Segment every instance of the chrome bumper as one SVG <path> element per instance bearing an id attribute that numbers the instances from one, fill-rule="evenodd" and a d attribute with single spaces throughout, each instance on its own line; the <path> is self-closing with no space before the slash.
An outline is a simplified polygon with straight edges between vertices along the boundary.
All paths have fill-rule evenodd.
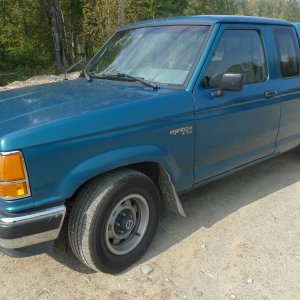
<path id="1" fill-rule="evenodd" d="M 0 213 L 0 247 L 7 249 L 16 249 L 21 248 L 54 240 L 58 237 L 63 223 L 66 211 L 66 207 L 62 205 L 59 206 L 39 211 L 25 214 L 7 214 L 5 215 Z"/>

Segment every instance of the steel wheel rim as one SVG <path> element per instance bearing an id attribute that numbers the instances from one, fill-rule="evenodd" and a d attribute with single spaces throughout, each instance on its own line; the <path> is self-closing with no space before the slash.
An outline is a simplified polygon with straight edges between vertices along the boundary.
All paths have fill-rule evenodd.
<path id="1" fill-rule="evenodd" d="M 106 222 L 105 231 L 105 240 L 107 248 L 112 254 L 119 255 L 124 255 L 135 249 L 139 244 L 143 238 L 147 229 L 149 221 L 149 207 L 145 198 L 138 194 L 131 194 L 121 199 L 114 207 Z"/>

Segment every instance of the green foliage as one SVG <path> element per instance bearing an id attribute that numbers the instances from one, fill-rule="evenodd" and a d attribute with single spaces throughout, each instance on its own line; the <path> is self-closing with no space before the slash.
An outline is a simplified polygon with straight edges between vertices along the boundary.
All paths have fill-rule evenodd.
<path id="1" fill-rule="evenodd" d="M 83 30 L 83 11 L 82 0 L 61 0 L 61 7 L 64 24 L 63 33 L 64 31 L 66 53 L 67 55 L 67 59 L 70 63 L 75 61 L 77 56 L 81 55 L 83 51 L 81 48 L 81 44 L 80 41 L 84 39 Z"/>
<path id="2" fill-rule="evenodd" d="M 278 1 L 270 0 L 253 0 L 248 3 L 248 4 L 247 8 L 249 13 L 252 15 L 260 16 L 265 17 L 276 18 L 281 17 L 281 12 L 283 11 L 283 7 L 287 4 L 285 0 L 276 0 Z"/>
<path id="3" fill-rule="evenodd" d="M 87 56 L 89 56 L 95 52 L 108 38 L 121 24 L 117 23 L 118 17 L 118 1 L 114 0 L 85 0 L 83 6 L 83 30 L 86 44 Z M 123 23 L 136 22 L 134 21 L 142 20 L 180 15 L 182 15 L 187 4 L 187 0 L 124 0 L 125 6 L 125 18 Z"/>
<path id="4" fill-rule="evenodd" d="M 283 12 L 283 18 L 290 21 L 295 22 L 300 22 L 300 5 L 299 1 L 295 0 L 288 0 L 287 5 L 285 5 Z"/>
<path id="5" fill-rule="evenodd" d="M 294 22 L 300 22 L 300 0 L 275 0 L 277 1 L 271 0 L 236 0 L 236 5 L 237 13 L 243 15 L 249 15 L 265 17 L 274 18 L 280 18 L 288 20 Z"/>
<path id="6" fill-rule="evenodd" d="M 135 1 L 131 1 L 128 6 L 130 8 L 132 5 L 132 9 L 138 5 L 140 8 L 139 13 L 136 18 L 140 20 L 149 19 L 167 17 L 178 16 L 183 15 L 184 11 L 188 4 L 188 0 L 139 0 Z"/>
<path id="7" fill-rule="evenodd" d="M 189 0 L 188 2 L 188 6 L 184 12 L 188 15 L 200 15 L 221 14 L 235 14 L 235 0 Z"/>
<path id="8" fill-rule="evenodd" d="M 63 45 L 68 64 L 78 60 L 80 56 L 90 58 L 96 51 L 113 33 L 117 28 L 125 23 L 149 19 L 183 15 L 208 14 L 237 14 L 281 18 L 300 23 L 300 0 L 59 0 L 62 18 Z M 55 72 L 54 61 L 54 49 L 49 20 L 44 0 L 0 0 L 0 85 L 13 80 L 21 80 L 36 74 Z"/>
<path id="9" fill-rule="evenodd" d="M 33 66 L 34 64 L 46 62 L 51 54 L 51 45 L 48 30 L 43 8 L 39 1 L 31 0 L 24 1 L 20 0 L 11 1 L 7 0 L 0 0 L 0 34 L 1 62 L 8 58 L 9 60 L 17 65 L 23 64 L 21 65 Z"/>
<path id="10" fill-rule="evenodd" d="M 7 0 L 0 0 L 0 76 L 0 84 L 7 81 L 3 73 L 9 73 L 8 78 L 19 79 L 24 75 L 39 72 L 40 69 L 49 68 L 49 62 L 52 56 L 51 39 L 44 13 L 44 9 L 40 1 L 32 0 L 17 0 L 13 1 Z"/>
<path id="11" fill-rule="evenodd" d="M 85 47 L 86 53 L 88 57 L 92 55 L 95 49 L 99 48 L 105 41 L 116 29 L 118 25 L 116 21 L 118 12 L 117 1 L 111 0 L 85 0 L 83 6 L 83 32 L 85 40 Z"/>

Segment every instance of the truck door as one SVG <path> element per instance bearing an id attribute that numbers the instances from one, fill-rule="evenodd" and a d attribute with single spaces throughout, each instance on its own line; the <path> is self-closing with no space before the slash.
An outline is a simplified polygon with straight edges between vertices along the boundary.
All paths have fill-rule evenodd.
<path id="1" fill-rule="evenodd" d="M 280 26 L 273 26 L 273 35 L 275 47 L 276 62 L 277 86 L 278 93 L 281 103 L 281 116 L 280 127 L 278 137 L 278 151 L 282 152 L 292 148 L 298 146 L 300 142 L 300 63 L 299 44 L 294 27 Z"/>
<path id="2" fill-rule="evenodd" d="M 280 105 L 276 95 L 276 79 L 274 79 L 274 71 L 272 46 L 270 42 L 270 30 L 267 25 L 263 26 L 243 24 L 223 24 L 220 28 L 194 90 L 196 126 L 195 159 L 195 184 L 217 175 L 272 154 L 275 150 L 280 116 Z M 244 89 L 239 92 L 225 92 L 219 97 L 213 97 L 212 92 L 218 90 L 221 79 L 224 73 L 238 73 L 244 75 Z"/>

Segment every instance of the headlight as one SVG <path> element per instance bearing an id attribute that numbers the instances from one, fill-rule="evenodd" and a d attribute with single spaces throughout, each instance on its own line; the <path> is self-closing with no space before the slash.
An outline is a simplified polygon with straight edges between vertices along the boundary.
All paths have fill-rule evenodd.
<path id="1" fill-rule="evenodd" d="M 26 168 L 25 163 L 22 152 L 18 151 L 14 151 L 12 152 L 0 152 L 0 198 L 7 200 L 13 200 L 30 196 L 30 190 Z"/>

